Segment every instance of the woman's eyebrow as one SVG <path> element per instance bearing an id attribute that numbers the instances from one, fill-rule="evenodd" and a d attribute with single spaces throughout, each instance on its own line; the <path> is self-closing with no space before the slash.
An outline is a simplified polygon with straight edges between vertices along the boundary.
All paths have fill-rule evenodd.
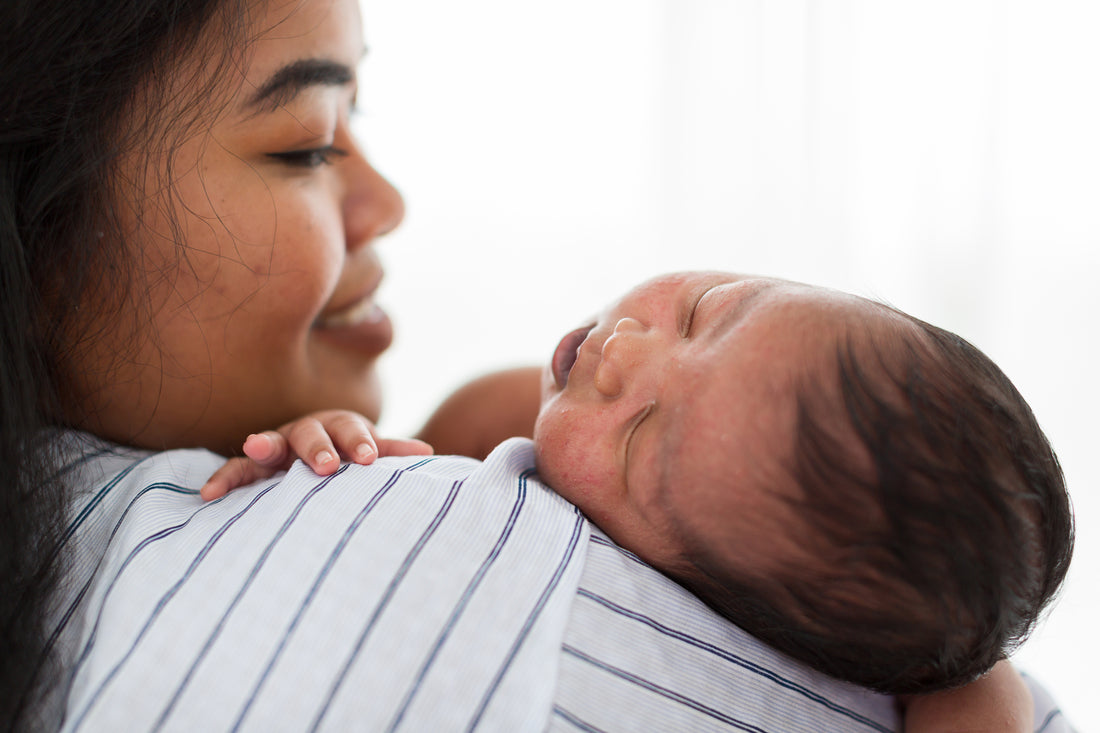
<path id="1" fill-rule="evenodd" d="M 326 86 L 341 86 L 351 83 L 355 78 L 355 71 L 346 64 L 322 58 L 311 58 L 296 61 L 280 68 L 248 98 L 244 108 L 256 111 L 272 111 L 290 102 L 306 88 L 317 85 Z"/>

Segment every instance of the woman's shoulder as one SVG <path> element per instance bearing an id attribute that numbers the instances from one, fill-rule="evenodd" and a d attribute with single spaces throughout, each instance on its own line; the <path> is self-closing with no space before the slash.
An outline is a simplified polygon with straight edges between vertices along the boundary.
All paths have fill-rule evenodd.
<path id="1" fill-rule="evenodd" d="M 193 729 L 227 729 L 242 721 L 257 727 L 299 729 L 321 719 L 335 727 L 380 727 L 404 716 L 413 728 L 436 729 L 440 718 L 528 720 L 533 705 L 550 705 L 558 649 L 584 556 L 586 524 L 575 510 L 536 482 L 529 442 L 506 442 L 484 462 L 453 456 L 383 457 L 370 466 L 345 465 L 333 475 L 320 477 L 299 461 L 288 472 L 237 490 L 212 503 L 182 492 L 202 485 L 201 468 L 222 460 L 191 452 L 145 453 L 109 449 L 85 462 L 101 477 L 73 517 L 83 524 L 75 536 L 86 549 L 68 575 L 69 594 L 59 629 L 68 653 L 67 718 L 76 727 L 156 726 L 158 720 Z M 374 690 L 376 695 L 337 694 L 344 689 Z M 118 512 L 96 510 L 96 503 L 121 507 Z M 95 536 L 106 540 L 99 552 L 91 551 Z M 462 691 L 449 681 L 463 679 Z"/>
<path id="2" fill-rule="evenodd" d="M 123 446 L 84 432 L 66 431 L 58 437 L 59 452 L 58 476 L 68 487 L 75 502 L 87 495 L 121 487 L 131 487 L 146 483 L 163 483 L 177 485 L 182 492 L 195 493 L 212 471 L 224 462 L 225 458 L 202 448 L 156 451 Z"/>

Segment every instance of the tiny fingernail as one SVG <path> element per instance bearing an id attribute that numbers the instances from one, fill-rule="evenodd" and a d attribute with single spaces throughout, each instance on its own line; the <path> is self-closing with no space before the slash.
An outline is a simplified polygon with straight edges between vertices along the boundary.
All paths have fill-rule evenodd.
<path id="1" fill-rule="evenodd" d="M 357 460 L 366 460 L 372 457 L 375 452 L 374 448 L 368 443 L 362 443 L 357 447 L 355 452 Z"/>
<path id="2" fill-rule="evenodd" d="M 315 462 L 322 465 L 329 463 L 335 459 L 334 455 L 330 452 L 326 450 L 322 450 L 315 455 Z"/>

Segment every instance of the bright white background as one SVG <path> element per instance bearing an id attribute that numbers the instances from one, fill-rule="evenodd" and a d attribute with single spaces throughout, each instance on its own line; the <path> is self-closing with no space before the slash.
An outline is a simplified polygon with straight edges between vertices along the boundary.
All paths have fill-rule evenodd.
<path id="1" fill-rule="evenodd" d="M 1001 365 L 1028 399 L 1062 460 L 1077 513 L 1077 552 L 1064 595 L 1015 661 L 1050 687 L 1080 730 L 1100 730 L 1094 671 L 1099 648 L 1093 628 L 1100 588 L 1098 399 L 1100 224 L 1100 4 L 1090 0 L 830 0 L 363 0 L 369 53 L 361 85 L 362 135 L 375 162 L 406 195 L 406 225 L 380 245 L 389 272 L 383 298 L 398 327 L 398 341 L 383 366 L 389 396 L 382 429 L 410 434 L 451 388 L 488 369 L 547 360 L 559 337 L 628 286 L 662 271 L 701 267 L 783 276 L 878 297 L 970 339 Z"/>

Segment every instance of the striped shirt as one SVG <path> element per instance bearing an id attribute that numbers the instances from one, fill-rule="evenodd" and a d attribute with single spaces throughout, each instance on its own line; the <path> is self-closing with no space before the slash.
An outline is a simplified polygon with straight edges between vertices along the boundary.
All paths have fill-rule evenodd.
<path id="1" fill-rule="evenodd" d="M 102 444 L 89 449 L 88 440 L 73 435 L 75 460 L 66 471 L 74 496 L 66 550 L 67 576 L 50 623 L 52 644 L 67 673 L 44 717 L 49 727 L 72 731 L 542 730 L 891 731 L 899 728 L 892 700 L 820 675 L 782 656 L 717 616 L 682 589 L 610 541 L 574 508 L 536 480 L 530 441 L 505 442 L 484 463 L 457 457 L 382 458 L 370 467 L 344 466 L 333 476 L 320 478 L 298 462 L 290 471 L 204 504 L 196 491 L 223 459 L 204 451 L 141 452 Z M 1037 705 L 1036 730 L 1066 730 L 1053 705 Z"/>

